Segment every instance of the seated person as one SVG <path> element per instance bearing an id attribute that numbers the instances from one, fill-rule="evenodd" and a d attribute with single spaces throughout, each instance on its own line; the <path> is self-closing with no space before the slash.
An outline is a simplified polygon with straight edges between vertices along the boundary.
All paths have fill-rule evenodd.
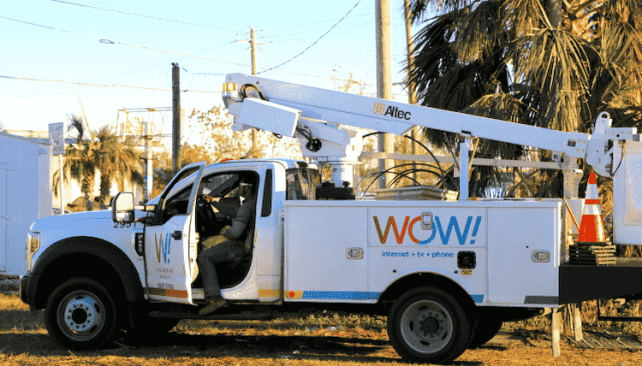
<path id="1" fill-rule="evenodd" d="M 202 244 L 203 248 L 202 252 L 197 256 L 197 261 L 202 277 L 204 293 L 207 304 L 204 308 L 199 311 L 199 315 L 207 315 L 224 306 L 227 305 L 227 301 L 221 296 L 216 272 L 215 265 L 219 263 L 229 262 L 243 256 L 245 243 L 238 239 L 245 231 L 255 212 L 256 204 L 256 193 L 254 187 L 250 184 L 241 183 L 239 187 L 239 194 L 245 198 L 241 206 L 236 213 L 232 220 L 232 225 L 218 235 L 205 239 Z M 221 212 L 230 212 L 228 208 L 223 207 L 223 204 L 216 202 L 209 196 L 204 196 L 204 198 Z"/>

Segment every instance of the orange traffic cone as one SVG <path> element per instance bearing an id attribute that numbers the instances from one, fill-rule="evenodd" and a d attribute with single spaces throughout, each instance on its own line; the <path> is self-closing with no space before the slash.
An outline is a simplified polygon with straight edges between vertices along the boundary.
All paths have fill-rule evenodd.
<path id="1" fill-rule="evenodd" d="M 594 172 L 591 172 L 589 179 L 581 221 L 578 238 L 578 242 L 606 242 L 605 230 L 602 216 L 601 215 L 600 200 L 598 194 L 596 176 Z"/>

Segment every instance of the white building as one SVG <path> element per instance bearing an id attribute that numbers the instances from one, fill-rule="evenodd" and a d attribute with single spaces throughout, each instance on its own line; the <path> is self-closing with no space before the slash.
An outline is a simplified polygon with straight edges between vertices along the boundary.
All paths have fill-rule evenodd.
<path id="1" fill-rule="evenodd" d="M 26 239 L 31 223 L 36 219 L 52 215 L 54 206 L 59 213 L 60 202 L 59 191 L 53 193 L 52 186 L 53 178 L 59 169 L 59 159 L 52 156 L 52 146 L 49 141 L 48 131 L 29 131 L 5 130 L 0 133 L 0 275 L 22 275 L 26 273 Z M 63 192 L 64 204 L 68 209 L 67 205 L 77 198 L 83 196 L 78 182 L 68 177 L 63 182 Z M 142 197 L 142 188 L 126 182 L 125 190 L 134 192 L 137 198 Z M 97 171 L 93 196 L 99 196 L 100 173 Z M 115 195 L 119 190 L 114 182 L 110 194 Z"/>
<path id="2" fill-rule="evenodd" d="M 81 186 L 79 182 L 67 176 L 63 182 L 63 197 L 64 205 L 66 210 L 71 209 L 68 205 L 78 198 L 84 196 L 81 190 Z M 49 131 L 33 130 L 5 130 L 6 133 L 36 140 L 49 141 Z M 133 192 L 137 201 L 142 200 L 143 195 L 142 186 L 138 186 L 129 182 L 125 182 L 124 190 Z M 59 162 L 58 157 L 51 158 L 50 177 L 50 185 L 53 184 L 54 174 L 56 177 L 59 169 Z M 58 213 L 60 207 L 59 188 L 54 191 L 51 185 L 52 204 Z M 100 172 L 96 171 L 94 187 L 92 194 L 94 197 L 100 195 Z M 110 188 L 110 195 L 115 196 L 119 191 L 117 184 L 113 182 Z M 75 142 L 74 138 L 67 137 L 65 140 L 67 144 Z"/>
<path id="3" fill-rule="evenodd" d="M 27 234 L 31 223 L 36 219 L 52 215 L 52 200 L 50 170 L 50 162 L 52 154 L 52 147 L 47 138 L 43 139 L 23 137 L 0 132 L 0 275 L 22 275 L 26 273 L 26 255 L 25 251 Z"/>

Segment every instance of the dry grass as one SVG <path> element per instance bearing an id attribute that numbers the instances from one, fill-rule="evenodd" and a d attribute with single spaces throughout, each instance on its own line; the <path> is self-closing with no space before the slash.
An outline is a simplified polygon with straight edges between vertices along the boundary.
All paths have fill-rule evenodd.
<path id="1" fill-rule="evenodd" d="M 638 322 L 629 322 L 597 321 L 597 300 L 583 302 L 581 306 L 582 322 L 584 326 L 591 326 L 605 328 L 618 328 L 627 333 L 635 335 L 642 343 L 642 324 Z M 616 301 L 610 300 L 606 300 L 601 303 L 602 316 L 642 317 L 641 307 L 642 301 L 638 300 L 631 301 L 621 304 Z M 524 321 L 509 323 L 505 323 L 502 329 L 505 331 L 516 331 L 524 329 L 530 330 L 534 329 L 538 329 L 550 334 L 551 328 L 550 316 L 539 316 Z"/>
<path id="2" fill-rule="evenodd" d="M 404 364 L 388 342 L 385 317 L 326 312 L 290 314 L 272 321 L 207 321 L 183 320 L 170 334 L 141 339 L 129 339 L 125 336 L 106 349 L 96 351 L 76 352 L 58 348 L 48 335 L 43 322 L 43 311 L 38 312 L 34 318 L 28 311 L 28 307 L 20 301 L 16 292 L 0 295 L 0 365 L 193 365 L 400 365 Z M 486 365 L 490 358 L 508 360 L 507 364 L 528 364 L 526 359 L 520 361 L 521 356 L 529 353 L 534 360 L 549 356 L 551 350 L 492 346 L 464 353 L 456 365 Z M 546 317 L 538 317 L 522 322 L 504 324 L 503 331 L 550 333 L 550 323 Z M 584 311 L 585 322 L 591 323 L 591 304 L 587 302 Z M 563 364 L 573 358 L 547 360 L 547 364 Z M 635 327 L 632 332 L 640 335 L 638 325 L 618 323 L 624 330 L 628 326 Z M 617 308 L 613 304 L 606 304 L 604 311 Z M 576 351 L 567 348 L 563 351 L 571 356 Z M 637 303 L 628 310 L 637 309 Z"/>
<path id="3" fill-rule="evenodd" d="M 147 365 L 345 365 L 402 365 L 399 357 L 389 344 L 385 328 L 385 317 L 376 317 L 324 312 L 293 314 L 269 322 L 247 321 L 208 321 L 182 320 L 170 334 L 146 339 L 129 339 L 124 335 L 106 350 L 75 352 L 58 348 L 48 335 L 43 322 L 43 311 L 38 312 L 35 317 L 30 314 L 27 305 L 23 304 L 15 293 L 0 294 L 0 365 Z"/>

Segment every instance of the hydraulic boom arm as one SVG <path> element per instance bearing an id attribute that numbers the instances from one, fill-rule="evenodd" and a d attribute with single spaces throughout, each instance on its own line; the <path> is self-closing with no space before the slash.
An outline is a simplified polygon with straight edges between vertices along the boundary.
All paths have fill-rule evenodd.
<path id="1" fill-rule="evenodd" d="M 235 116 L 235 129 L 240 130 L 250 128 L 257 128 L 300 139 L 305 147 L 303 156 L 316 157 L 326 157 L 330 160 L 355 160 L 354 152 L 361 153 L 360 137 L 345 130 L 338 129 L 338 125 L 359 127 L 388 133 L 403 134 L 415 126 L 420 126 L 460 134 L 464 137 L 477 137 L 554 151 L 570 157 L 583 158 L 601 176 L 610 176 L 615 142 L 627 140 L 640 141 L 636 128 L 612 128 L 608 113 L 604 112 L 597 118 L 592 134 L 573 132 L 564 132 L 432 108 L 277 81 L 243 74 L 228 74 L 223 98 L 230 113 Z M 328 141 L 334 149 L 323 149 Z"/>

